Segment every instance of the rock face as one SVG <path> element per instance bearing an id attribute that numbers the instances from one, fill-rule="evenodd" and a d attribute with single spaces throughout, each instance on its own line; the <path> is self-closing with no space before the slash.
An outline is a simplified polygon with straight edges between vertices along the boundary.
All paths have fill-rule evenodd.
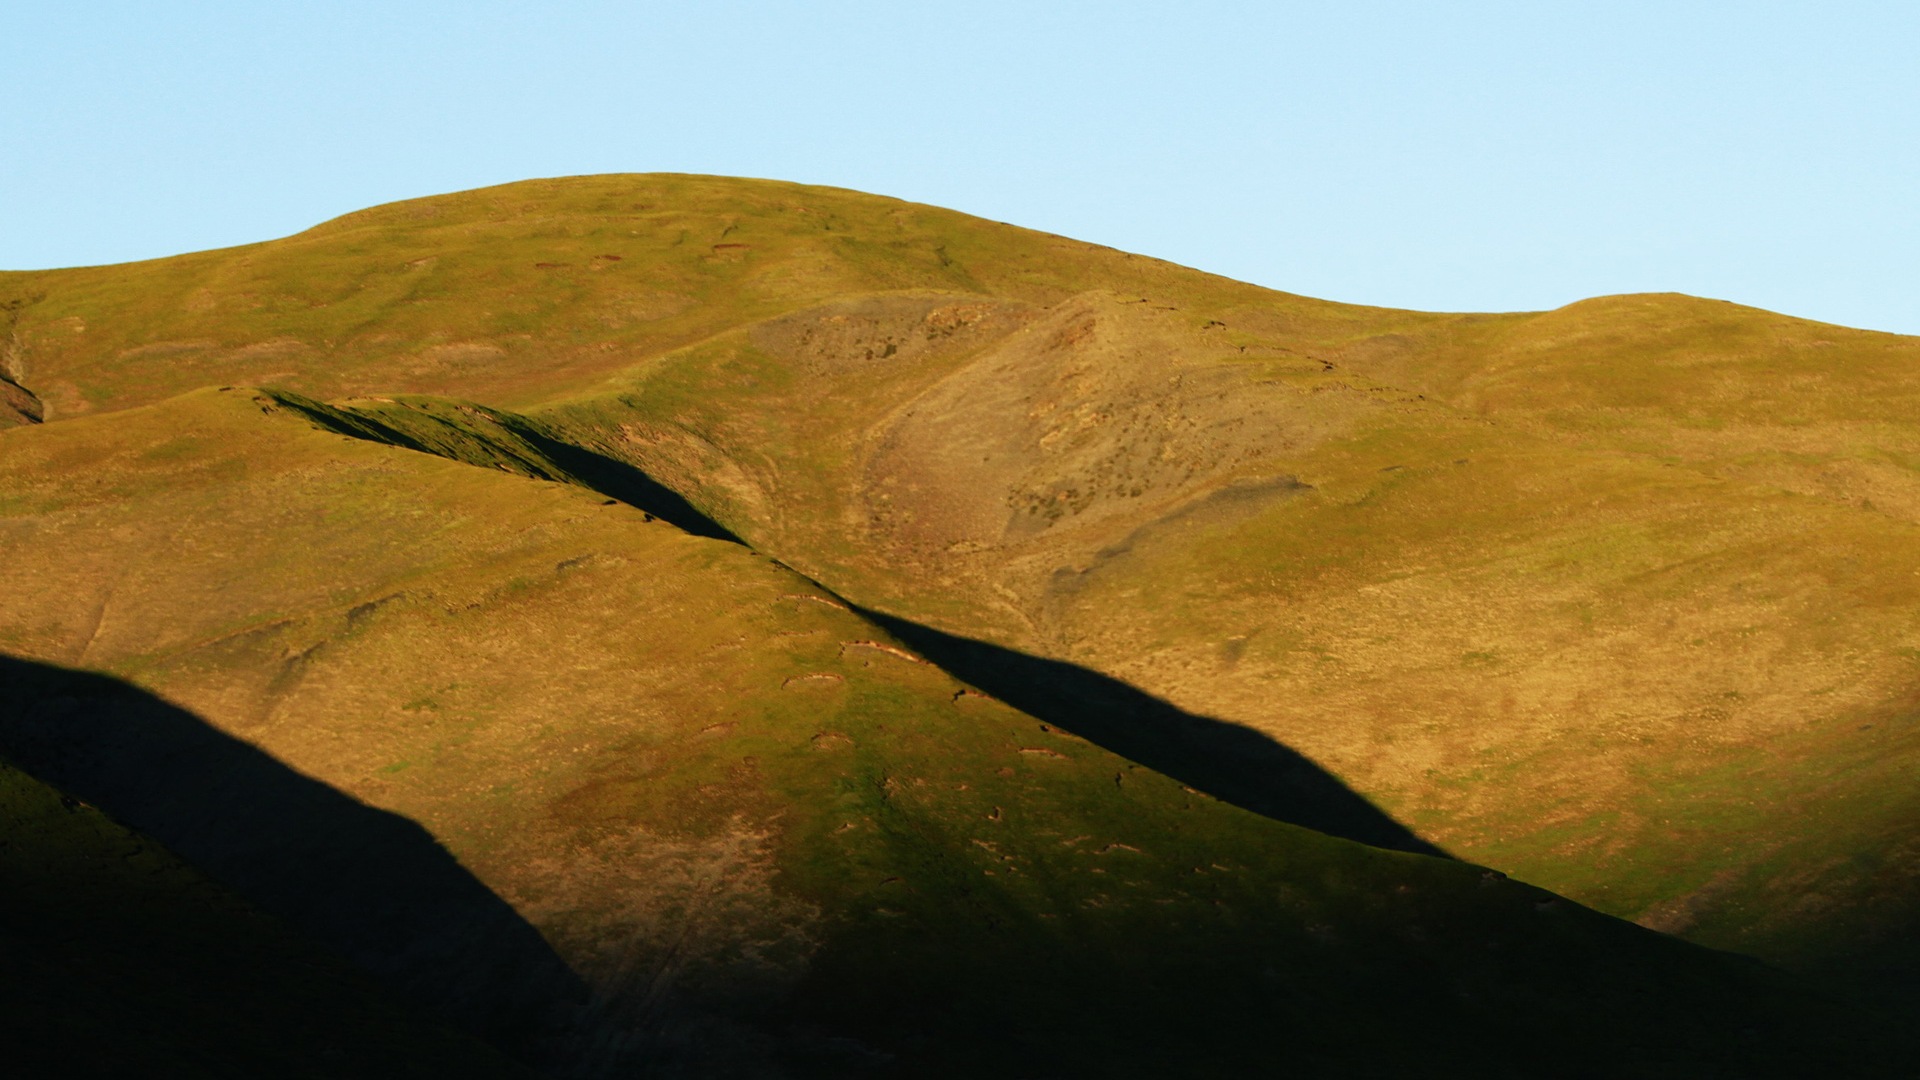
<path id="1" fill-rule="evenodd" d="M 559 1075 L 1220 1074 L 1460 1071 L 1628 1074 L 1719 1065 L 1778 1076 L 1896 1062 L 1871 1017 L 1773 971 L 1633 927 L 1582 905 L 1861 983 L 1869 951 L 1892 980 L 1913 957 L 1911 614 L 1919 585 L 1908 513 L 1913 343 L 1677 297 L 1613 298 L 1538 316 L 1437 316 L 1324 304 L 946 212 L 825 189 L 681 176 L 532 183 L 371 210 L 283 241 L 132 266 L 0 276 L 0 295 L 34 296 L 15 327 L 57 419 L 0 435 L 0 646 L 15 662 L 109 673 L 147 697 L 124 709 L 57 688 L 20 700 L 0 729 L 0 752 L 147 832 L 253 903 L 345 954 L 420 1008 Z"/>

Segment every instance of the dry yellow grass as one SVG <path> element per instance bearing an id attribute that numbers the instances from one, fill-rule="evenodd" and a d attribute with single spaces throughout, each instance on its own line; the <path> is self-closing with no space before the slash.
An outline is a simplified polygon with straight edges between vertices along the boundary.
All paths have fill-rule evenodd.
<path id="1" fill-rule="evenodd" d="M 799 185 L 678 177 L 600 177 L 518 185 L 374 209 L 281 241 L 124 267 L 0 275 L 13 320 L 8 373 L 32 397 L 0 440 L 0 650 L 131 678 L 354 798 L 421 822 L 635 1021 L 697 953 L 676 1008 L 686 1040 L 726 1039 L 712 1003 L 868 978 L 893 911 L 921 929 L 1055 918 L 1116 901 L 1070 853 L 1149 850 L 1156 874 L 1212 851 L 1308 850 L 1357 885 L 1327 893 L 1272 865 L 1260 871 L 1322 912 L 1348 909 L 1414 860 L 1314 838 L 1163 785 L 1142 805 L 1109 806 L 1119 759 L 1035 741 L 1035 720 L 865 642 L 896 643 L 828 593 L 950 633 L 1081 665 L 1294 748 L 1453 854 L 1670 932 L 1856 980 L 1910 971 L 1914 960 L 1915 665 L 1920 656 L 1915 342 L 1681 297 L 1610 297 L 1539 315 L 1433 315 L 1327 304 L 926 207 Z M 692 536 L 573 483 L 593 463 L 640 468 L 755 549 Z M 1376 914 L 1280 920 L 1301 933 L 1363 934 Z M 1126 906 L 1075 945 L 1160 923 Z M 972 833 L 1029 806 L 1018 845 Z M 342 434 L 362 422 L 452 461 Z M 953 907 L 957 881 L 991 878 L 997 899 Z M 1206 896 L 1153 877 L 1158 899 L 1211 906 Z M 921 883 L 917 902 L 883 900 L 887 877 Z M 1187 812 L 1215 816 L 1174 843 L 1165 830 Z M 1490 913 L 1452 892 L 1434 911 Z M 285 390 L 351 406 L 333 415 Z"/>

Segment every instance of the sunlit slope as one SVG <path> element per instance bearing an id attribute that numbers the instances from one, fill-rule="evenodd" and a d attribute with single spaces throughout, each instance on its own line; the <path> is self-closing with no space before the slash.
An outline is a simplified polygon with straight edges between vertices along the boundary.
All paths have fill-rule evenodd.
<path id="1" fill-rule="evenodd" d="M 1097 291 L 1034 312 L 1006 304 L 892 297 L 832 304 L 691 346 L 639 370 L 617 392 L 547 408 L 549 421 L 668 477 L 747 539 L 868 605 L 1091 665 L 1202 713 L 1248 724 L 1306 752 L 1435 842 L 1615 912 L 1706 941 L 1802 963 L 1913 966 L 1918 676 L 1920 374 L 1914 342 L 1678 297 L 1623 298 L 1320 349 L 1279 333 L 1237 343 L 1233 315 Z M 952 319 L 1015 322 L 983 343 L 946 347 Z M 876 361 L 895 339 L 921 347 Z"/>
<path id="2" fill-rule="evenodd" d="M 149 407 L 6 432 L 0 455 L 0 647 L 16 657 L 113 673 L 161 696 L 210 733 L 174 732 L 150 713 L 125 720 L 79 689 L 15 714 L 0 735 L 90 795 L 166 825 L 172 848 L 344 950 L 422 1003 L 465 1017 L 497 1015 L 524 983 L 486 984 L 434 951 L 446 928 L 407 921 L 430 896 L 400 866 L 375 862 L 373 881 L 316 882 L 305 867 L 306 823 L 275 820 L 290 804 L 215 761 L 275 769 L 415 823 L 539 932 L 585 985 L 577 996 L 559 982 L 508 1047 L 564 1074 L 637 1064 L 717 1071 L 780 1065 L 803 1074 L 977 1075 L 1014 1069 L 1111 1076 L 1290 1068 L 1329 1075 L 1420 1072 L 1439 1060 L 1511 1074 L 1696 1075 L 1709 1063 L 1788 1075 L 1833 1065 L 1872 1070 L 1870 1030 L 1764 969 L 1653 935 L 1469 865 L 1383 851 L 1287 826 L 1211 800 L 961 687 L 798 576 L 734 544 L 695 537 L 579 486 L 530 478 L 542 455 L 490 409 L 423 402 L 373 403 L 400 429 L 399 408 L 465 420 L 440 446 L 470 464 L 339 433 L 349 414 L 267 392 L 205 390 Z M 237 831 L 284 836 L 286 863 L 235 857 Z"/>
<path id="3" fill-rule="evenodd" d="M 529 1077 L 483 1044 L 406 1013 L 358 971 L 180 864 L 166 849 L 0 761 L 0 1025 L 6 1071 L 15 1076 L 97 1076 L 116 1075 L 334 1077 Z M 17 708 L 16 685 L 0 688 L 0 707 Z"/>
<path id="4" fill-rule="evenodd" d="M 1076 561 L 1073 596 L 1053 626 L 1074 652 L 1206 711 L 1251 720 L 1304 748 L 1447 847 L 1692 939 L 1806 963 L 1915 971 L 1920 781 L 1920 530 L 1920 349 L 1912 339 L 1862 333 L 1679 296 L 1591 301 L 1420 359 L 1351 362 L 1360 371 L 1459 406 L 1467 433 L 1390 424 L 1283 466 L 1315 490 L 1241 521 L 1176 526 L 1114 560 Z M 1130 624 L 1102 617 L 1121 603 L 1140 613 Z"/>
<path id="5" fill-rule="evenodd" d="M 324 398 L 365 393 L 436 392 L 510 405 L 542 400 L 714 333 L 842 296 L 915 290 L 1004 297 L 1044 306 L 1090 288 L 1150 289 L 1164 296 L 1260 306 L 1263 321 L 1279 320 L 1317 338 L 1340 339 L 1380 322 L 1428 324 L 1435 319 L 1288 297 L 1168 264 L 931 207 L 831 188 L 707 177 L 650 175 L 535 181 L 372 208 L 286 239 L 135 264 L 42 272 L 0 272 L 0 374 L 27 388 L 54 418 L 148 402 L 203 386 L 232 382 L 282 385 Z M 8 388 L 0 382 L 0 408 L 13 417 Z"/>
<path id="6" fill-rule="evenodd" d="M 1603 298 L 1536 315 L 1432 315 L 1326 304 L 949 212 L 848 192 L 754 181 L 644 176 L 534 182 L 380 207 L 277 242 L 127 266 L 0 276 L 14 326 L 9 369 L 55 419 L 224 382 L 274 382 L 329 398 L 436 391 L 528 410 L 556 435 L 642 467 L 759 548 L 867 606 L 1110 672 L 1199 713 L 1242 722 L 1299 749 L 1447 849 L 1690 938 L 1802 963 L 1913 968 L 1916 690 L 1920 417 L 1915 342 L 1674 295 Z"/>

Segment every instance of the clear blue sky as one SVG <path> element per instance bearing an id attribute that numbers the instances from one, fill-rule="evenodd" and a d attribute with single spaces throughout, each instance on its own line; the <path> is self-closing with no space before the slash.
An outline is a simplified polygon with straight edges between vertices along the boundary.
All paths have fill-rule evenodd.
<path id="1" fill-rule="evenodd" d="M 280 236 L 368 204 L 537 176 L 658 170 L 774 177 L 882 192 L 1141 252 L 1290 291 L 1380 305 L 1456 310 L 1540 309 L 1603 293 L 1675 289 L 1853 325 L 1920 334 L 1920 5 L 1909 3 L 942 4 L 822 3 L 105 3 L 11 0 L 0 15 L 0 267 L 17 269 L 129 260 Z"/>

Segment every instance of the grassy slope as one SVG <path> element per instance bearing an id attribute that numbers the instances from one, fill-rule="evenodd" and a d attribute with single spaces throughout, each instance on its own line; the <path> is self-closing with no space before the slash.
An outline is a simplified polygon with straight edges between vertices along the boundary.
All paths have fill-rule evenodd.
<path id="1" fill-rule="evenodd" d="M 111 1075 L 337 1077 L 528 1076 L 482 1044 L 407 1014 L 346 961 L 320 950 L 184 865 L 162 847 L 0 761 L 0 964 L 0 1033 L 4 1033 L 6 1070 L 16 1076 Z"/>
<path id="2" fill-rule="evenodd" d="M 1246 723 L 1300 749 L 1442 845 L 1601 907 L 1709 942 L 1806 964 L 1913 963 L 1915 626 L 1913 342 L 1681 297 L 1611 297 L 1540 315 L 1439 316 L 1326 304 L 927 207 L 820 188 L 684 177 L 602 177 L 522 184 L 372 209 L 278 242 L 123 267 L 0 276 L 0 293 L 20 299 L 14 371 L 56 417 L 127 406 L 218 381 L 274 382 L 325 397 L 434 391 L 536 410 L 552 431 L 642 464 L 758 546 L 865 604 L 1112 672 L 1195 711 Z"/>
<path id="3" fill-rule="evenodd" d="M 1615 922 L 1470 865 L 1373 849 L 1281 824 L 1211 800 L 963 688 L 790 572 L 732 543 L 696 538 L 577 486 L 534 479 L 542 454 L 484 411 L 422 401 L 372 402 L 360 416 L 276 394 L 233 389 L 5 434 L 0 565 L 6 652 L 111 672 L 137 682 L 307 776 L 417 822 L 536 926 L 596 993 L 586 1009 L 559 1003 L 550 1063 L 583 1071 L 641 1060 L 706 1076 L 729 1069 L 977 1075 L 983 1070 L 1115 1075 L 1264 1070 L 1281 1060 L 1305 1073 L 1401 1075 L 1476 1065 L 1498 1076 L 1591 1068 L 1596 1075 L 1800 1074 L 1819 1067 L 1875 1070 L 1868 1027 L 1768 971 Z M 421 432 L 428 413 L 453 461 L 371 441 L 369 418 Z M 194 772 L 178 795 L 239 815 L 262 810 L 222 804 L 224 777 Z M 58 745 L 59 724 L 33 741 L 0 731 L 15 748 Z M 111 728 L 90 736 L 82 757 L 106 757 Z M 201 840 L 190 832 L 162 838 L 192 859 Z"/>
<path id="4" fill-rule="evenodd" d="M 700 177 L 616 176 L 525 183 L 380 207 L 344 217 L 283 240 L 129 265 L 0 275 L 0 294 L 18 338 L 11 371 L 56 417 L 137 404 L 224 382 L 276 383 L 319 397 L 401 392 L 452 393 L 505 406 L 546 400 L 570 388 L 588 388 L 655 355 L 748 322 L 842 295 L 905 290 L 979 291 L 1050 304 L 1098 283 L 1117 288 L 1164 284 L 1273 308 L 1278 294 L 1090 245 L 980 221 L 949 211 L 834 189 Z M 1430 319 L 1278 296 L 1284 315 L 1319 336 L 1350 334 L 1352 325 Z"/>

